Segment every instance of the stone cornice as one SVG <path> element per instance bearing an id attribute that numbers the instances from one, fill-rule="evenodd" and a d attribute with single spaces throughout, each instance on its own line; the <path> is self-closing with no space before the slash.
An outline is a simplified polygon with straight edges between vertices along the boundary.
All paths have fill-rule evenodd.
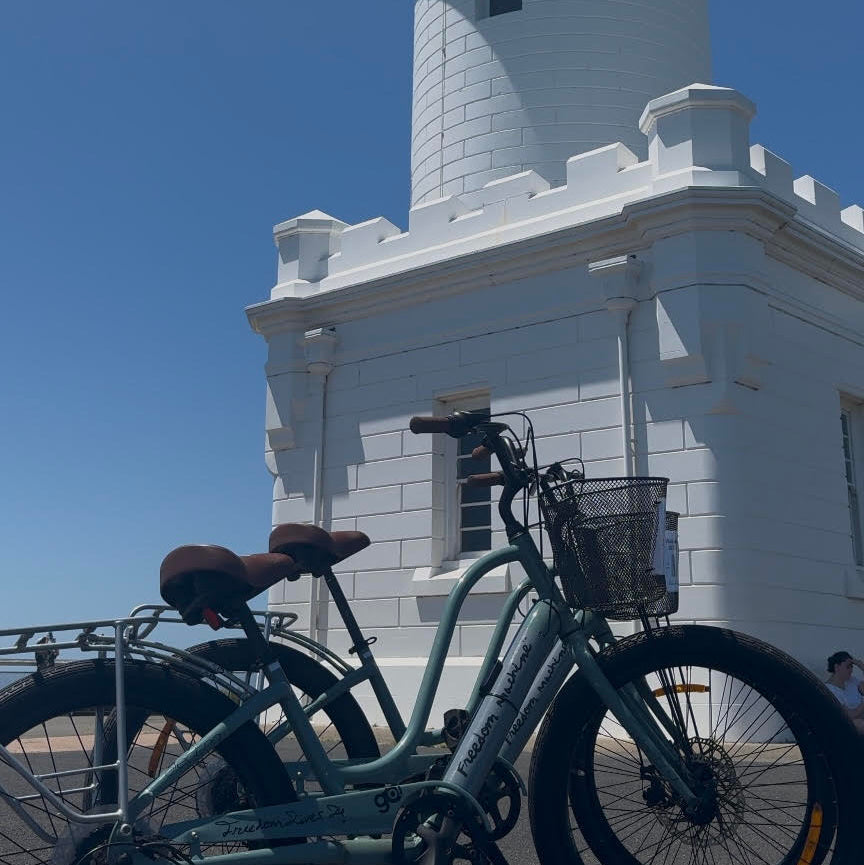
<path id="1" fill-rule="evenodd" d="M 306 322 L 311 320 L 304 298 L 296 298 L 292 297 L 262 302 L 249 306 L 245 310 L 252 329 L 266 338 L 276 334 L 288 331 L 303 331 L 307 330 Z"/>
<path id="2" fill-rule="evenodd" d="M 864 300 L 864 254 L 841 240 L 830 236 L 819 228 L 801 219 L 794 219 L 784 224 L 766 243 L 766 253 L 771 257 L 788 264 L 812 277 L 857 299 Z"/>
<path id="3" fill-rule="evenodd" d="M 371 316 L 383 310 L 411 306 L 493 285 L 581 265 L 589 261 L 637 252 L 661 238 L 699 231 L 738 231 L 764 242 L 769 255 L 864 301 L 864 255 L 797 216 L 795 207 L 758 187 L 692 187 L 626 204 L 618 214 L 453 257 L 305 297 L 284 297 L 247 307 L 247 314 L 254 330 L 265 336 L 288 330 L 302 330 Z"/>

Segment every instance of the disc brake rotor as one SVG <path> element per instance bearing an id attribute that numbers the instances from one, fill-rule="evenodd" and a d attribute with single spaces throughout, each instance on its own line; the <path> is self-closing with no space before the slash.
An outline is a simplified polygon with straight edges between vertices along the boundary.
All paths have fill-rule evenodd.
<path id="1" fill-rule="evenodd" d="M 670 791 L 656 799 L 656 818 L 684 844 L 701 848 L 708 844 L 716 844 L 737 835 L 746 805 L 745 798 L 732 761 L 718 742 L 714 739 L 690 738 L 691 755 L 687 763 L 696 780 L 702 794 L 709 797 L 706 812 L 699 817 L 688 813 L 677 800 L 677 796 Z"/>

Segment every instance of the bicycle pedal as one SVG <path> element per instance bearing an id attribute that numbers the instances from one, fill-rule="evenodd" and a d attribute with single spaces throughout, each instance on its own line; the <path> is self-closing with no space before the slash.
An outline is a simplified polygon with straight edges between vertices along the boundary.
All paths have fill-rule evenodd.
<path id="1" fill-rule="evenodd" d="M 443 732 L 445 743 L 450 750 L 453 750 L 461 739 L 470 722 L 470 716 L 466 709 L 451 709 L 444 712 L 444 723 Z"/>

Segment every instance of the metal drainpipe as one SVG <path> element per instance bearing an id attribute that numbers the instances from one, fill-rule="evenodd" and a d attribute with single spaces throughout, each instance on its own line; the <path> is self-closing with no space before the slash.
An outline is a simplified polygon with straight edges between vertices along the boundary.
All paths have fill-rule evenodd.
<path id="1" fill-rule="evenodd" d="M 310 369 L 311 380 L 317 404 L 315 414 L 318 420 L 317 429 L 317 438 L 314 451 L 313 491 L 312 512 L 314 525 L 321 525 L 323 513 L 323 496 L 322 492 L 323 476 L 323 457 L 326 390 L 326 375 L 313 374 Z M 319 600 L 319 591 L 322 583 L 320 579 L 312 577 L 310 581 L 310 591 L 309 602 L 310 606 L 309 635 L 313 640 L 318 640 Z"/>
<path id="2" fill-rule="evenodd" d="M 633 444 L 629 352 L 629 316 L 637 301 L 629 297 L 619 297 L 607 300 L 607 307 L 615 317 L 617 325 L 619 387 L 622 420 L 621 429 L 625 476 L 633 476 L 635 472 L 635 456 Z"/>
<path id="3" fill-rule="evenodd" d="M 312 518 L 315 525 L 323 527 L 324 511 L 323 477 L 325 453 L 327 379 L 334 366 L 331 360 L 336 338 L 333 328 L 312 330 L 305 334 L 307 369 L 312 397 L 309 416 L 316 419 L 316 428 L 313 462 Z M 309 637 L 318 641 L 320 633 L 319 609 L 321 604 L 327 602 L 329 594 L 323 580 L 313 577 L 310 581 L 310 602 Z"/>
<path id="4" fill-rule="evenodd" d="M 619 387 L 622 421 L 621 425 L 622 447 L 625 477 L 635 475 L 636 467 L 631 402 L 628 323 L 631 311 L 635 306 L 643 263 L 633 253 L 598 261 L 588 263 L 589 276 L 599 281 L 606 307 L 615 317 L 617 329 Z"/>
<path id="5" fill-rule="evenodd" d="M 630 314 L 636 305 L 643 265 L 635 255 L 629 254 L 589 263 L 588 268 L 589 276 L 599 281 L 606 307 L 614 316 L 617 326 L 619 389 L 621 404 L 621 434 L 625 476 L 634 476 L 637 470 L 635 455 L 632 415 L 632 395 L 630 383 L 629 344 L 629 324 Z M 640 628 L 635 622 L 630 633 L 636 633 Z"/>
<path id="6" fill-rule="evenodd" d="M 607 298 L 606 306 L 616 319 L 617 329 L 619 387 L 622 420 L 621 427 L 622 445 L 624 457 L 624 477 L 630 477 L 636 475 L 634 439 L 632 421 L 629 352 L 629 317 L 637 301 L 630 297 Z M 641 624 L 633 621 L 629 633 L 638 633 L 641 629 Z"/>

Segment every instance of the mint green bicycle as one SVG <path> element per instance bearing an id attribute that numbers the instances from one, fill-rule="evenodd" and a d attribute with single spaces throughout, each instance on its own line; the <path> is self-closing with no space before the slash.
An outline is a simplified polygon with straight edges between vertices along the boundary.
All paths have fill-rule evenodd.
<path id="1" fill-rule="evenodd" d="M 499 507 L 509 544 L 478 559 L 455 586 L 444 611 L 411 717 L 405 724 L 331 568 L 370 543 L 365 535 L 291 524 L 275 528 L 266 554 L 241 558 L 221 547 L 181 547 L 164 559 L 161 594 L 187 624 L 241 627 L 246 637 L 181 653 L 147 640 L 141 617 L 69 626 L 79 635 L 48 648 L 30 643 L 38 629 L 24 629 L 10 650 L 34 653 L 42 668 L 0 693 L 0 862 L 117 865 L 174 862 L 228 865 L 375 863 L 434 865 L 505 862 L 497 843 L 515 826 L 526 790 L 513 765 L 539 726 L 527 793 L 534 844 L 543 865 L 760 862 L 769 865 L 859 865 L 862 853 L 855 790 L 862 755 L 856 734 L 823 686 L 792 660 L 753 638 L 718 628 L 667 625 L 677 605 L 674 515 L 665 512 L 665 478 L 589 479 L 558 464 L 539 470 L 530 433 L 524 443 L 499 419 L 458 412 L 446 418 L 414 418 L 412 431 L 478 438 L 478 455 L 495 454 L 501 470 L 472 477 L 472 483 L 502 487 Z M 276 582 L 303 574 L 325 580 L 350 635 L 359 667 L 344 666 L 316 683 L 298 681 L 314 645 L 299 651 L 269 640 L 246 602 Z M 441 728 L 428 731 L 431 707 L 460 608 L 473 586 L 492 569 L 506 563 L 520 563 L 527 577 L 506 601 L 467 706 L 449 711 Z M 355 720 L 363 742 L 352 740 L 351 689 L 369 682 L 397 743 L 382 757 L 366 734 L 368 722 Z M 553 552 L 554 570 L 548 567 L 530 532 L 527 497 L 536 494 Z M 69 663 L 46 663 L 46 653 L 74 646 L 97 657 Z M 616 642 L 609 620 L 641 620 L 642 633 Z M 507 646 L 508 628 L 527 597 L 530 608 Z M 520 518 L 512 510 L 518 494 L 524 497 Z"/>

